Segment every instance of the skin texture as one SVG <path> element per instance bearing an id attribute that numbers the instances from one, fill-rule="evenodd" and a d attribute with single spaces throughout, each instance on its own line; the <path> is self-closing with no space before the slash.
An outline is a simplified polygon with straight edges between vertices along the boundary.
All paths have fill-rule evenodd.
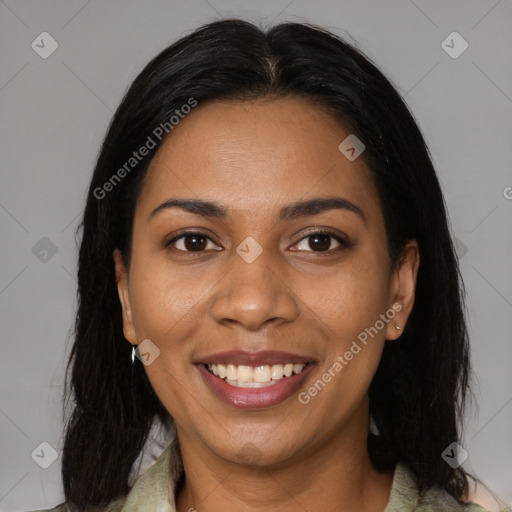
<path id="1" fill-rule="evenodd" d="M 113 253 L 126 340 L 135 345 L 148 337 L 162 352 L 145 370 L 159 398 L 174 418 L 187 480 L 177 499 L 178 512 L 194 507 L 199 511 L 314 510 L 330 511 L 349 510 L 383 511 L 389 499 L 393 474 L 379 474 L 372 466 L 365 446 L 369 425 L 368 389 L 379 362 L 384 343 L 394 343 L 406 323 L 413 305 L 419 259 L 418 245 L 410 240 L 399 268 L 392 271 L 387 250 L 385 227 L 377 193 L 362 157 L 350 162 L 337 148 L 349 133 L 322 110 L 299 98 L 265 99 L 249 102 L 216 101 L 196 107 L 171 133 L 151 163 L 136 207 L 130 268 L 124 266 L 118 249 Z M 298 392 L 306 390 L 342 356 L 361 332 L 372 325 L 397 302 L 403 309 L 307 404 L 299 403 L 297 393 L 278 405 L 263 409 L 239 409 L 224 403 L 210 391 L 193 362 L 204 356 L 226 350 L 280 350 L 306 356 L 319 362 Z M 347 210 L 333 210 L 281 222 L 277 214 L 283 206 L 302 199 L 343 196 L 363 209 L 366 220 Z M 149 213 L 166 200 L 178 197 L 209 200 L 222 204 L 230 214 L 224 219 L 207 218 L 175 208 L 164 209 L 148 220 Z M 250 235 L 262 246 L 264 252 L 249 265 L 235 250 Z M 166 248 L 164 243 L 181 234 L 184 228 L 203 231 L 212 239 L 199 242 L 203 252 L 194 251 L 193 239 L 181 238 Z M 347 236 L 354 245 L 345 248 L 333 238 L 315 243 L 309 231 L 323 229 Z M 254 444 L 258 459 L 250 463 L 241 458 L 249 443 Z"/>

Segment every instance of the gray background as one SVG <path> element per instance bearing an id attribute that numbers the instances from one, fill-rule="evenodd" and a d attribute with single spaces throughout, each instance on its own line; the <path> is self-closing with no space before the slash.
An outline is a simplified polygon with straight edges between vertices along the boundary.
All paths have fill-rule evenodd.
<path id="1" fill-rule="evenodd" d="M 65 364 L 71 345 L 69 337 L 75 306 L 77 252 L 74 237 L 91 173 L 107 126 L 126 88 L 149 59 L 176 39 L 207 21 L 233 16 L 270 25 L 284 20 L 312 22 L 356 41 L 396 85 L 409 104 L 429 144 L 447 201 L 467 290 L 473 363 L 477 377 L 474 386 L 479 407 L 468 416 L 464 446 L 470 455 L 463 466 L 481 478 L 508 506 L 512 506 L 512 379 L 511 364 L 512 296 L 512 200 L 511 143 L 512 107 L 512 2 L 508 0 L 419 1 L 266 0 L 237 2 L 232 0 L 149 1 L 143 2 L 114 0 L 32 1 L 0 0 L 0 140 L 2 160 L 0 197 L 1 253 L 0 292 L 2 355 L 0 362 L 0 424 L 1 430 L 0 507 L 4 512 L 52 506 L 61 501 L 60 458 L 44 470 L 30 456 L 45 440 L 59 452 L 62 446 L 60 402 Z M 30 45 L 45 30 L 60 45 L 51 56 L 43 60 Z M 470 44 L 458 58 L 451 58 L 440 44 L 455 30 Z M 51 244 L 42 237 L 50 239 L 58 252 L 43 253 Z M 479 500 L 491 508 L 485 495 L 478 493 Z"/>

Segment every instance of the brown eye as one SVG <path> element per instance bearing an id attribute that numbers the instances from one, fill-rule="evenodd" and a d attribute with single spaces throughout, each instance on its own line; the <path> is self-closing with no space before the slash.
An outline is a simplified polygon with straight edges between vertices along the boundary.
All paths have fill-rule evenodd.
<path id="1" fill-rule="evenodd" d="M 313 252 L 327 252 L 342 249 L 351 246 L 348 240 L 343 239 L 342 237 L 334 233 L 325 231 L 317 231 L 307 235 L 297 244 L 298 250 L 308 250 L 308 247 Z M 339 246 L 334 248 L 331 247 L 333 238 Z M 303 244 L 303 248 L 299 247 Z M 305 246 L 307 243 L 307 249 Z"/>
<path id="2" fill-rule="evenodd" d="M 325 251 L 329 250 L 332 241 L 330 236 L 325 234 L 320 233 L 320 234 L 311 235 L 307 237 L 309 240 L 309 247 L 313 250 Z"/>
<path id="3" fill-rule="evenodd" d="M 167 243 L 165 247 L 172 245 L 176 249 L 180 251 L 187 252 L 202 252 L 207 249 L 208 242 L 214 243 L 205 233 L 201 232 L 194 232 L 190 231 L 181 234 L 180 236 L 174 238 Z M 176 245 L 177 241 L 181 247 L 177 247 Z"/>

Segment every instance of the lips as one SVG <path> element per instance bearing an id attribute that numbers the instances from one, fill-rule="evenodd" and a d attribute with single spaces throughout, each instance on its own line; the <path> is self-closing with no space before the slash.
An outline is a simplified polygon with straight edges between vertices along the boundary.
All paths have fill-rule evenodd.
<path id="1" fill-rule="evenodd" d="M 227 351 L 199 358 L 195 365 L 209 389 L 226 404 L 240 409 L 255 409 L 268 408 L 279 404 L 292 396 L 300 388 L 304 381 L 315 368 L 317 361 L 310 358 L 295 354 L 276 351 L 249 352 L 243 351 Z M 208 369 L 209 365 L 243 365 L 255 368 L 264 366 L 285 365 L 292 362 L 305 367 L 298 373 L 284 377 L 262 387 L 238 387 L 234 381 L 229 382 L 215 375 Z"/>

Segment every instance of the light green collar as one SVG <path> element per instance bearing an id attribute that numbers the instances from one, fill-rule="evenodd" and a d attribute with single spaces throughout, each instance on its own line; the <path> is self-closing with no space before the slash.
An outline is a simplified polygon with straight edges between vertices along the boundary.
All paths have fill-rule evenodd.
<path id="1" fill-rule="evenodd" d="M 177 448 L 177 439 L 175 438 L 163 451 L 152 466 L 145 473 L 139 477 L 128 494 L 119 512 L 144 512 L 149 510 L 157 512 L 176 512 L 175 495 L 176 486 L 183 472 L 183 466 Z M 404 464 L 398 463 L 395 470 L 389 502 L 383 512 L 425 512 L 433 510 L 438 510 L 458 512 L 486 512 L 483 508 L 475 504 L 461 505 L 444 491 L 438 488 L 431 489 L 420 499 L 414 475 Z"/>
<path id="2" fill-rule="evenodd" d="M 140 512 L 144 511 L 167 512 L 176 512 L 176 508 L 174 496 L 177 483 L 183 471 L 182 463 L 177 452 L 177 439 L 175 438 L 163 451 L 152 466 L 142 475 L 138 478 L 134 485 L 128 494 L 120 512 Z"/>

